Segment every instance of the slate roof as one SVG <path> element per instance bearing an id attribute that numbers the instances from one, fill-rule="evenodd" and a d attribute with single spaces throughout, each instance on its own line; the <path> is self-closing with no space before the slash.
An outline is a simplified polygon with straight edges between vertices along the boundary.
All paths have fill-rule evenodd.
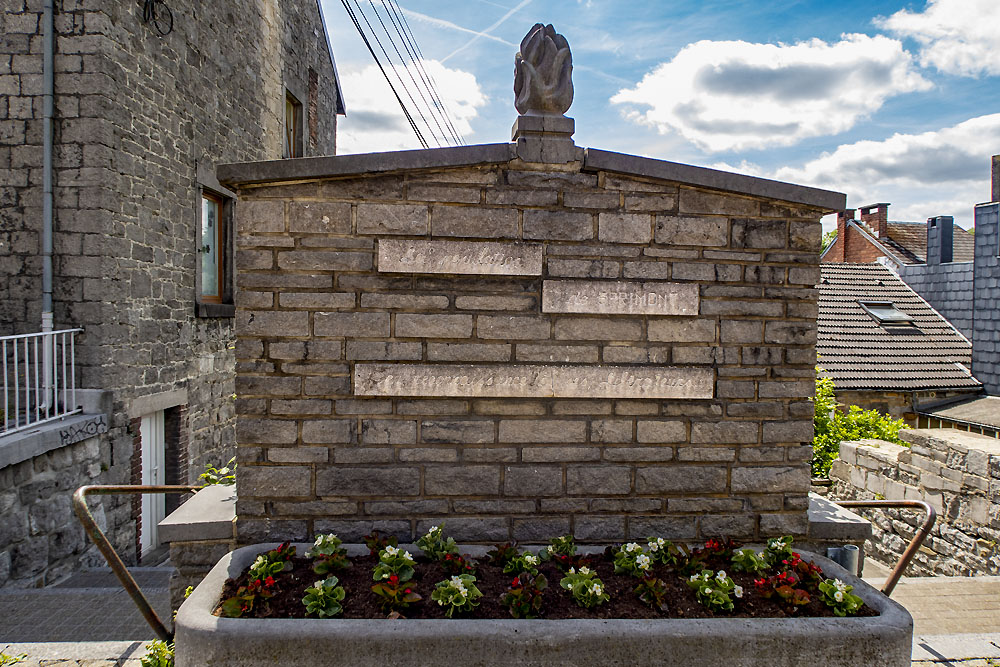
<path id="1" fill-rule="evenodd" d="M 838 389 L 863 390 L 925 390 L 955 388 L 980 388 L 980 384 L 967 370 L 971 364 L 971 344 L 909 287 L 887 268 L 879 264 L 834 263 L 821 265 L 817 350 L 819 357 L 818 363 L 834 381 Z M 881 325 L 863 310 L 858 301 L 889 301 L 913 319 L 912 325 Z"/>
<path id="2" fill-rule="evenodd" d="M 977 396 L 968 399 L 925 407 L 919 410 L 920 414 L 942 419 L 953 420 L 1000 429 L 1000 396 Z"/>
<path id="3" fill-rule="evenodd" d="M 883 243 L 896 253 L 905 264 L 919 264 L 926 263 L 927 245 L 926 241 L 927 229 L 927 223 L 921 222 L 888 221 L 887 226 L 888 239 L 881 239 Z M 953 262 L 973 261 L 974 253 L 974 236 L 959 226 L 953 225 Z"/>

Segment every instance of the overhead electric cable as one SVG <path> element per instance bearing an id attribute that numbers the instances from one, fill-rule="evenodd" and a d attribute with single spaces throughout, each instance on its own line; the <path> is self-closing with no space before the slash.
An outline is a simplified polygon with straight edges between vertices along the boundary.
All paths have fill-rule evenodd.
<path id="1" fill-rule="evenodd" d="M 442 137 L 447 144 L 446 131 L 442 127 L 439 118 L 439 114 L 434 114 L 434 107 L 428 101 L 416 80 L 410 67 L 407 66 L 399 49 L 387 28 L 373 0 L 368 0 L 381 26 L 398 57 L 402 68 L 404 69 L 416 89 L 419 96 L 428 110 L 428 115 L 430 115 Z M 434 136 L 440 147 L 441 142 L 436 135 Z M 417 105 L 415 99 L 413 104 Z M 413 98 L 411 94 L 411 101 Z"/>
<path id="2" fill-rule="evenodd" d="M 398 0 L 390 0 L 390 4 L 395 4 L 401 22 L 404 27 L 404 31 L 409 34 L 415 50 L 419 57 L 418 62 L 423 63 L 424 57 L 418 43 L 417 43 L 412 30 L 404 13 L 398 4 Z M 430 73 L 425 71 L 428 78 L 435 90 L 437 89 L 437 84 L 433 77 Z M 438 100 L 445 113 L 446 117 L 450 117 L 446 107 L 439 95 Z M 463 138 L 462 143 L 465 143 Z"/>
<path id="3" fill-rule="evenodd" d="M 406 118 L 411 128 L 414 132 L 423 148 L 429 148 L 428 144 L 403 101 L 399 95 L 393 83 L 374 50 L 354 12 L 350 6 L 347 0 L 341 0 L 342 4 L 350 17 L 369 51 L 390 87 Z"/>
<path id="4" fill-rule="evenodd" d="M 386 0 L 380 0 L 388 15 L 397 33 L 403 41 L 403 45 L 411 61 L 416 65 L 419 76 L 429 94 L 438 113 L 443 119 L 450 135 L 456 144 L 465 144 L 465 140 L 457 130 L 442 100 L 435 84 L 425 68 L 422 55 L 418 55 L 419 48 L 412 35 L 403 28 L 403 18 L 401 8 L 397 17 L 396 2 L 389 0 L 387 5 Z"/>

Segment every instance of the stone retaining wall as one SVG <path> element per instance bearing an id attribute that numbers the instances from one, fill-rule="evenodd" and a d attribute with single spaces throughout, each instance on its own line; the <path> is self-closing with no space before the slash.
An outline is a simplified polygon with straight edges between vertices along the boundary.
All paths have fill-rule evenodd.
<path id="1" fill-rule="evenodd" d="M 465 541 L 543 540 L 567 532 L 588 543 L 661 535 L 681 540 L 723 535 L 747 539 L 782 533 L 806 533 L 813 409 L 820 205 L 779 201 L 760 194 L 776 183 L 594 150 L 567 164 L 526 163 L 514 158 L 514 146 L 503 144 L 434 151 L 318 159 L 297 164 L 229 165 L 220 170 L 220 179 L 238 189 L 237 402 L 239 542 L 300 539 L 329 530 L 352 542 L 375 528 L 409 541 L 444 519 L 449 533 Z M 716 188 L 654 174 L 667 172 L 714 177 Z"/>
<path id="2" fill-rule="evenodd" d="M 915 429 L 900 432 L 901 438 L 911 444 L 907 447 L 877 440 L 841 443 L 840 456 L 833 464 L 830 476 L 834 483 L 830 495 L 837 499 L 913 499 L 926 501 L 938 511 L 937 523 L 907 570 L 907 575 L 995 575 L 1000 573 L 1000 444 L 993 438 L 951 429 Z M 873 538 L 870 543 L 869 555 L 885 563 L 894 563 L 901 555 L 923 519 L 922 512 L 893 510 L 884 511 L 856 510 L 873 522 Z"/>

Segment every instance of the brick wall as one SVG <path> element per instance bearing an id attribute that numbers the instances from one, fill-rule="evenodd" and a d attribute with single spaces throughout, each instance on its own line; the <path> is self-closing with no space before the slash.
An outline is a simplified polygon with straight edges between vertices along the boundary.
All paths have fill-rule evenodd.
<path id="1" fill-rule="evenodd" d="M 232 317 L 195 317 L 196 251 L 201 173 L 213 174 L 215 162 L 280 158 L 285 90 L 310 103 L 304 147 L 307 155 L 334 153 L 338 93 L 316 0 L 258 3 L 170 1 L 174 30 L 163 37 L 142 21 L 142 3 L 98 2 L 60 4 L 56 15 L 55 102 L 54 312 L 56 328 L 83 326 L 77 341 L 78 386 L 112 391 L 112 410 L 108 434 L 100 439 L 99 455 L 104 471 L 95 480 L 80 470 L 70 484 L 128 482 L 134 449 L 128 426 L 131 402 L 150 395 L 182 390 L 188 394 L 184 438 L 189 456 L 177 472 L 195 478 L 207 463 L 222 463 L 233 454 L 235 361 Z M 41 2 L 19 3 L 0 14 L 0 300 L 0 335 L 40 329 L 41 274 L 42 56 Z M 132 554 L 136 541 L 131 499 L 117 496 L 97 499 L 107 512 L 109 535 L 122 554 Z M 0 540 L 0 549 L 14 548 Z"/>
<path id="2" fill-rule="evenodd" d="M 354 541 L 375 528 L 409 539 L 446 517 L 450 534 L 467 541 L 538 540 L 565 533 L 596 542 L 660 534 L 681 540 L 722 534 L 747 539 L 806 530 L 816 326 L 820 209 L 601 171 L 513 162 L 450 170 L 415 169 L 395 174 L 240 187 L 237 318 L 238 531 L 241 542 L 305 538 L 328 530 Z M 357 374 L 372 363 L 391 363 L 396 368 L 467 364 L 472 374 L 491 364 L 570 366 L 582 373 L 593 364 L 624 366 L 630 372 L 663 365 L 681 368 L 681 374 L 708 373 L 712 398 L 673 400 L 630 398 L 523 398 L 363 395 Z M 544 263 L 540 275 L 508 276 L 389 273 L 380 265 L 397 261 L 377 246 L 398 239 L 541 244 Z M 542 310 L 543 281 L 558 279 L 660 281 L 695 286 L 700 302 L 686 316 L 562 314 Z"/>
<path id="3" fill-rule="evenodd" d="M 907 575 L 995 575 L 1000 573 L 1000 451 L 996 438 L 949 429 L 917 429 L 900 432 L 901 439 L 911 444 L 907 447 L 879 441 L 841 442 L 839 458 L 834 461 L 831 472 L 833 498 L 846 500 L 883 498 L 891 500 L 924 500 L 933 506 L 938 514 L 937 522 L 907 570 Z M 873 534 L 868 553 L 880 561 L 894 565 L 924 519 L 921 511 L 895 510 L 881 511 L 861 510 L 862 514 L 872 522 Z"/>

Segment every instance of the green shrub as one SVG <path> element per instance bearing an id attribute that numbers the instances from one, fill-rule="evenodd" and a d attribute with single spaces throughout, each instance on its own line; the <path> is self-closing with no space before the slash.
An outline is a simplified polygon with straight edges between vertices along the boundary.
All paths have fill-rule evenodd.
<path id="1" fill-rule="evenodd" d="M 839 454 L 840 442 L 864 439 L 879 439 L 904 445 L 898 436 L 898 432 L 906 425 L 902 419 L 893 419 L 874 410 L 865 410 L 855 405 L 849 406 L 846 412 L 838 409 L 840 405 L 836 400 L 834 383 L 831 379 L 819 376 L 821 369 L 817 368 L 817 373 L 814 406 L 814 430 L 812 470 L 813 477 L 824 477 L 828 475 L 833 461 Z"/>

